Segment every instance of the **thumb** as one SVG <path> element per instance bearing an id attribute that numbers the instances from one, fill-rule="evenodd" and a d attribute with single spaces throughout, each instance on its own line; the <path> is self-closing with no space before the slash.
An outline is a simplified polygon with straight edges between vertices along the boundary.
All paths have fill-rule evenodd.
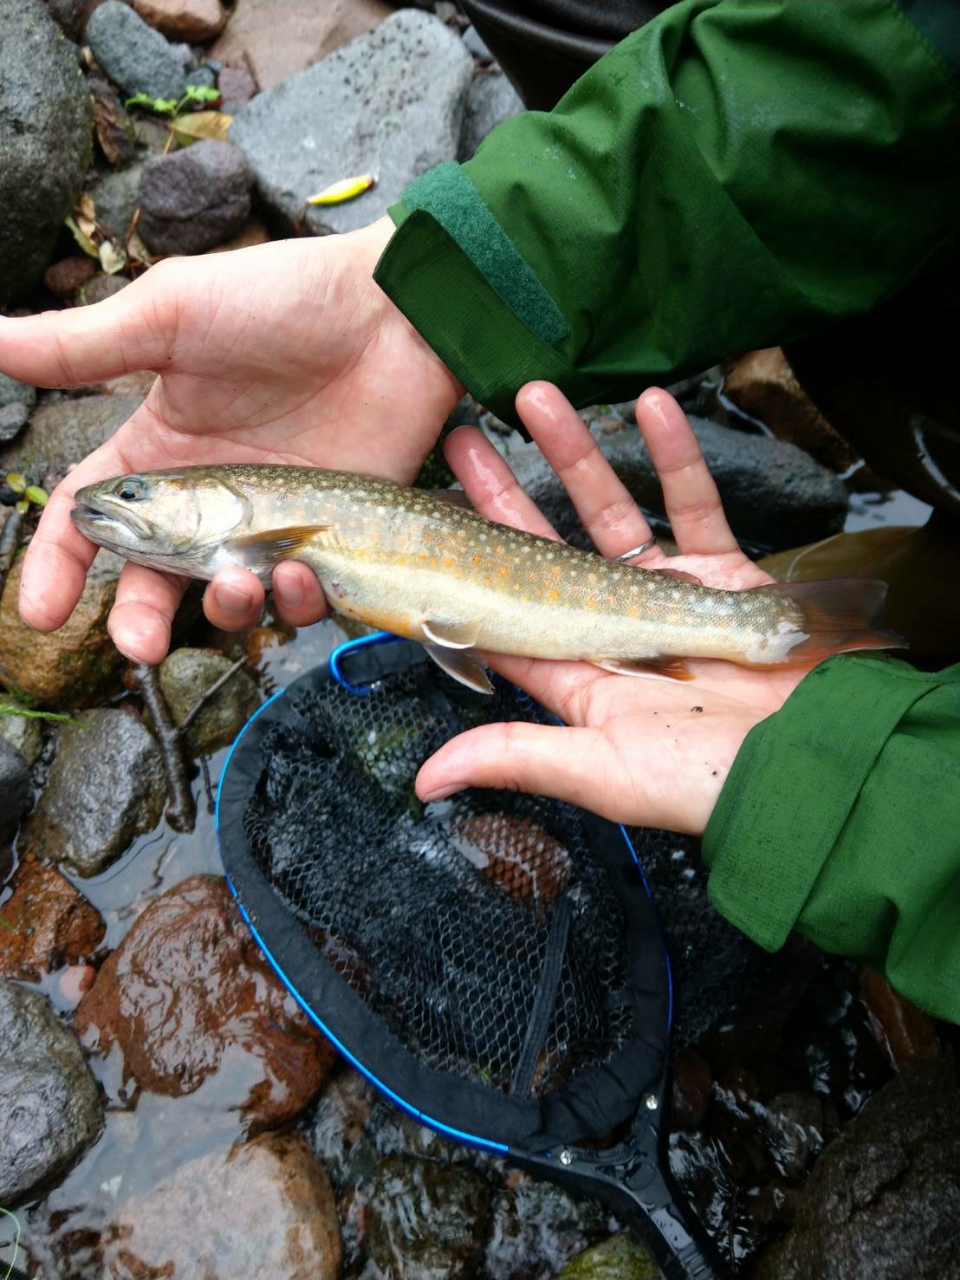
<path id="1" fill-rule="evenodd" d="M 172 336 L 163 322 L 164 303 L 170 271 L 164 262 L 148 270 L 145 275 L 110 298 L 96 304 L 16 318 L 0 316 L 0 370 L 13 377 L 37 386 L 64 387 L 99 381 L 136 370 L 161 369 L 168 361 Z"/>
<path id="2" fill-rule="evenodd" d="M 530 792 L 568 802 L 620 821 L 626 808 L 622 796 L 617 795 L 615 763 L 609 743 L 598 729 L 542 726 L 519 722 L 488 724 L 461 734 L 446 744 L 421 767 L 416 784 L 418 796 L 425 802 L 440 800 L 469 786 Z"/>

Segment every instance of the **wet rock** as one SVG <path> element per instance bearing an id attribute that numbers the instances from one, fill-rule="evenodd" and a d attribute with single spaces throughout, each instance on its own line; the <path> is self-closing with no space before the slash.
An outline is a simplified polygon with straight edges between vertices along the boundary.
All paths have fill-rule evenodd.
<path id="1" fill-rule="evenodd" d="M 826 1129 L 823 1100 L 813 1093 L 790 1091 L 778 1095 L 767 1104 L 763 1122 L 769 1146 L 779 1171 L 787 1180 L 798 1181 L 805 1176 L 813 1161 L 825 1145 Z"/>
<path id="2" fill-rule="evenodd" d="M 492 1207 L 484 1271 L 492 1276 L 540 1275 L 544 1260 L 551 1261 L 551 1275 L 563 1264 L 583 1251 L 589 1243 L 610 1231 L 610 1213 L 596 1202 L 582 1197 L 575 1198 L 559 1187 L 521 1174 L 511 1173 L 506 1187 L 498 1191 Z"/>
<path id="3" fill-rule="evenodd" d="M 557 1276 L 557 1280 L 659 1280 L 660 1272 L 641 1244 L 629 1235 L 621 1234 L 612 1237 L 586 1250 L 566 1264 Z"/>
<path id="4" fill-rule="evenodd" d="M 28 412 L 34 408 L 36 401 L 37 393 L 36 388 L 0 373 L 0 408 L 5 408 L 12 404 L 22 404 Z"/>
<path id="5" fill-rule="evenodd" d="M 96 9 L 89 19 L 86 30 L 86 39 L 97 61 L 113 82 L 129 97 L 141 92 L 155 98 L 179 99 L 184 91 L 185 73 L 182 59 L 161 34 L 148 25 L 134 10 L 120 0 L 108 0 Z"/>
<path id="6" fill-rule="evenodd" d="M 232 663 L 221 654 L 209 649 L 181 648 L 172 652 L 162 663 L 159 674 L 161 688 L 170 710 L 174 724 L 181 723 L 208 689 L 230 669 Z M 210 753 L 231 743 L 259 704 L 260 698 L 255 683 L 242 669 L 235 672 L 226 683 L 210 700 L 191 723 L 190 733 L 202 753 Z"/>
<path id="7" fill-rule="evenodd" d="M 138 14 L 151 26 L 170 39 L 192 43 L 212 39 L 220 33 L 228 16 L 219 0 L 133 0 L 133 6 Z"/>
<path id="8" fill-rule="evenodd" d="M 11 982 L 0 981 L 0 1204 L 10 1206 L 70 1165 L 99 1132 L 104 1117 L 99 1092 L 74 1035 L 62 1024 L 43 996 Z"/>
<path id="9" fill-rule="evenodd" d="M 464 161 L 469 159 L 489 133 L 502 122 L 524 110 L 523 102 L 506 76 L 502 74 L 476 75 L 469 89 L 460 142 L 459 158 Z"/>
<path id="10" fill-rule="evenodd" d="M 108 228 L 115 241 L 123 242 L 139 203 L 141 177 L 144 169 L 144 163 L 138 163 L 118 172 L 106 175 L 92 191 L 96 220 Z"/>
<path id="11" fill-rule="evenodd" d="M 92 305 L 115 295 L 131 283 L 127 278 L 119 274 L 109 275 L 101 273 L 92 277 L 89 282 L 81 288 L 78 299 L 81 305 Z"/>
<path id="12" fill-rule="evenodd" d="M 71 298 L 97 271 L 97 264 L 90 257 L 78 254 L 59 261 L 51 265 L 44 273 L 44 283 L 47 289 L 56 296 L 63 299 Z"/>
<path id="13" fill-rule="evenodd" d="M 184 1164 L 147 1194 L 130 1199 L 106 1235 L 102 1274 L 143 1278 L 169 1276 L 210 1280 L 231 1280 L 267 1276 L 275 1280 L 336 1280 L 340 1270 L 341 1242 L 333 1196 L 327 1176 L 299 1132 L 266 1133 L 228 1151 L 216 1151 Z"/>
<path id="14" fill-rule="evenodd" d="M 204 140 L 171 155 L 151 158 L 144 167 L 140 190 L 140 215 L 138 230 L 148 248 L 160 255 L 202 253 L 238 232 L 249 215 L 252 174 L 241 151 L 230 143 Z"/>
<path id="15" fill-rule="evenodd" d="M 311 1147 L 338 1185 L 342 1185 L 345 1180 L 348 1160 L 354 1148 L 363 1136 L 365 1126 L 377 1102 L 377 1096 L 371 1084 L 359 1072 L 349 1069 L 342 1069 L 325 1089 L 311 1118 L 307 1134 Z"/>
<path id="16" fill-rule="evenodd" d="M 0 47 L 6 52 L 0 63 L 0 207 L 3 211 L 3 234 L 0 238 L 0 307 L 23 294 L 39 280 L 67 215 L 79 197 L 92 152 L 92 108 L 74 52 L 39 0 L 4 0 L 0 7 Z"/>
<path id="17" fill-rule="evenodd" d="M 671 1118 L 677 1127 L 683 1129 L 696 1129 L 702 1121 L 709 1105 L 712 1076 L 710 1064 L 702 1057 L 691 1049 L 681 1049 L 675 1056 L 672 1072 L 672 1105 Z"/>
<path id="18" fill-rule="evenodd" d="M 42 735 L 40 725 L 36 718 L 15 714 L 19 710 L 27 710 L 25 704 L 9 695 L 3 694 L 0 698 L 0 737 L 21 752 L 29 766 L 35 762 L 42 749 Z"/>
<path id="19" fill-rule="evenodd" d="M 26 425 L 29 419 L 29 410 L 26 405 L 20 402 L 14 402 L 0 408 L 0 444 L 9 442 L 16 438 Z"/>
<path id="20" fill-rule="evenodd" d="M 222 101 L 221 109 L 228 114 L 234 115 L 254 97 L 259 90 L 254 78 L 244 67 L 224 66 L 218 78 L 218 86 Z"/>
<path id="21" fill-rule="evenodd" d="M 74 964 L 95 953 L 104 936 L 105 926 L 100 914 L 64 876 L 28 855 L 21 862 L 7 887 L 12 888 L 12 896 L 0 905 L 0 977 L 35 981 L 67 964 Z"/>
<path id="22" fill-rule="evenodd" d="M 753 1273 L 757 1280 L 846 1280 L 862 1276 L 875 1280 L 956 1280 L 960 1275 L 960 1113 L 957 1084 L 951 1062 L 943 1060 L 916 1065 L 883 1087 L 825 1151 L 807 1182 L 792 1231 L 764 1254 Z"/>
<path id="23" fill-rule="evenodd" d="M 864 968 L 861 973 L 860 992 L 879 1044 L 897 1070 L 902 1071 L 917 1062 L 936 1059 L 939 1054 L 939 1043 L 933 1020 L 895 991 L 885 979 L 871 970 Z"/>
<path id="24" fill-rule="evenodd" d="M 224 62 L 247 66 L 263 89 L 270 89 L 324 58 L 349 41 L 371 30 L 392 12 L 381 0 L 243 0 L 236 7 L 226 30 L 213 48 L 213 56 Z"/>
<path id="25" fill-rule="evenodd" d="M 472 24 L 463 31 L 462 38 L 465 46 L 474 57 L 483 61 L 492 60 L 493 54 Z"/>
<path id="26" fill-rule="evenodd" d="M 83 0 L 44 0 L 45 6 L 50 15 L 64 31 L 71 40 L 78 41 L 81 33 L 81 26 L 84 8 Z"/>
<path id="27" fill-rule="evenodd" d="M 77 713 L 77 725 L 64 725 L 60 731 L 57 754 L 38 804 L 21 831 L 20 846 L 81 876 L 94 876 L 113 863 L 129 846 L 136 835 L 153 828 L 159 820 L 166 797 L 166 784 L 159 750 L 151 734 L 136 717 L 116 709 L 99 709 Z"/>
<path id="28" fill-rule="evenodd" d="M 276 1124 L 299 1113 L 318 1091 L 335 1063 L 335 1051 L 314 1029 L 275 976 L 240 917 L 223 879 L 196 875 L 162 896 L 143 913 L 121 944 L 102 966 L 95 986 L 78 1007 L 75 1026 L 86 1043 L 106 1055 L 115 1044 L 122 1049 L 125 1075 L 146 1090 L 175 1097 L 193 1092 L 218 1070 L 217 1101 L 224 1110 L 243 1109 L 249 1118 Z"/>
<path id="29" fill-rule="evenodd" d="M 433 165 L 456 158 L 467 91 L 472 78 L 473 63 L 458 37 L 438 20 L 415 10 L 400 10 L 375 29 L 274 89 L 257 96 L 235 119 L 229 137 L 245 153 L 256 174 L 258 192 L 268 208 L 287 224 L 316 233 L 350 231 L 374 221 L 398 199 L 404 186 Z M 351 203 L 323 208 L 304 205 L 308 198 L 346 175 L 379 169 L 379 184 Z"/>
<path id="30" fill-rule="evenodd" d="M 691 417 L 691 422 L 719 491 L 735 536 L 752 546 L 775 549 L 795 546 L 834 534 L 842 528 L 848 504 L 848 495 L 840 479 L 793 445 L 728 429 L 706 420 Z M 519 443 L 509 449 L 509 461 L 525 489 L 565 538 L 582 547 L 588 544 L 571 503 L 535 445 Z M 637 502 L 654 513 L 663 513 L 662 493 L 640 432 L 626 430 L 613 434 L 595 433 L 600 448 Z"/>
<path id="31" fill-rule="evenodd" d="M 65 474 L 68 469 L 106 441 L 142 403 L 140 398 L 112 396 L 86 396 L 42 405 L 34 413 L 28 431 L 16 444 L 0 450 L 0 471 L 18 470 L 27 465 L 38 466 Z"/>
<path id="32" fill-rule="evenodd" d="M 858 460 L 858 452 L 838 434 L 802 388 L 780 347 L 747 352 L 726 368 L 723 390 L 726 396 L 747 414 L 765 424 L 778 438 L 796 444 L 825 466 L 838 473 L 846 471 Z"/>
<path id="33" fill-rule="evenodd" d="M 32 798 L 32 788 L 27 761 L 18 749 L 0 737 L 0 849 L 7 845 L 15 834 L 21 817 L 28 808 Z"/>
<path id="34" fill-rule="evenodd" d="M 397 1280 L 466 1280 L 474 1274 L 482 1258 L 484 1224 L 490 1197 L 490 1186 L 479 1173 L 463 1166 L 449 1166 L 391 1155 L 379 1164 L 365 1210 L 365 1249 L 381 1271 Z"/>
<path id="35" fill-rule="evenodd" d="M 58 711 L 87 703 L 113 678 L 123 660 L 107 633 L 107 619 L 115 598 L 117 581 L 123 561 L 101 550 L 88 574 L 80 601 L 68 621 L 55 632 L 40 635 L 20 619 L 18 597 L 23 561 L 22 554 L 16 561 L 8 577 L 0 603 L 0 685 L 27 695 L 42 705 Z"/>

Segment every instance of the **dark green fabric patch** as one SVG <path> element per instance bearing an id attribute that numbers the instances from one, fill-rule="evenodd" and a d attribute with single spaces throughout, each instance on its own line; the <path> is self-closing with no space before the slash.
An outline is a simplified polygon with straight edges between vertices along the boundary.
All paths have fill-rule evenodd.
<path id="1" fill-rule="evenodd" d="M 525 324 L 544 342 L 554 346 L 569 334 L 569 326 L 564 316 L 527 262 L 511 242 L 458 164 L 450 162 L 438 165 L 410 184 L 402 194 L 403 205 L 409 210 L 419 209 L 432 215 L 476 265 L 491 284 Z"/>
<path id="2" fill-rule="evenodd" d="M 921 32 L 949 66 L 955 78 L 960 76 L 960 13 L 955 0 L 897 0 L 898 5 L 911 23 Z"/>

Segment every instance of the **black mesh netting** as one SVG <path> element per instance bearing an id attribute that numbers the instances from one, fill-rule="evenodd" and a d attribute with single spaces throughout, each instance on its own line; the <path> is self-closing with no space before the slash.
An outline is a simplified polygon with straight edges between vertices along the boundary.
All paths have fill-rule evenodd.
<path id="1" fill-rule="evenodd" d="M 269 725 L 259 738 L 260 772 L 243 814 L 243 828 L 255 863 L 324 959 L 341 976 L 389 1036 L 425 1068 L 520 1098 L 539 1096 L 574 1082 L 585 1069 L 609 1062 L 638 1033 L 636 1003 L 629 988 L 630 920 L 624 906 L 621 876 L 632 860 L 621 839 L 617 875 L 592 847 L 585 815 L 570 806 L 514 793 L 470 791 L 424 808 L 412 786 L 420 764 L 451 736 L 482 721 L 537 718 L 529 702 L 503 684 L 492 699 L 478 698 L 418 661 L 354 696 L 332 681 L 288 690 L 282 718 Z M 628 891 L 644 894 L 634 871 Z"/>

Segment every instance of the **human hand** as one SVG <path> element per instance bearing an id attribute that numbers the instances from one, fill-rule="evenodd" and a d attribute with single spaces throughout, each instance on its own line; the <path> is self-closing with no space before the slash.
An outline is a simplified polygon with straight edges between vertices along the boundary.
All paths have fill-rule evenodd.
<path id="1" fill-rule="evenodd" d="M 752 727 L 780 708 L 810 667 L 758 671 L 717 660 L 690 660 L 695 681 L 624 677 L 581 663 L 489 656 L 490 666 L 527 691 L 565 723 L 561 728 L 518 723 L 484 725 L 453 738 L 421 767 L 416 788 L 423 801 L 439 799 L 468 786 L 515 789 L 566 800 L 618 822 L 702 834 L 740 746 Z M 637 419 L 662 484 L 666 509 L 680 554 L 669 558 L 656 546 L 631 563 L 648 570 L 667 566 L 691 573 L 708 586 L 739 591 L 773 581 L 739 550 L 693 431 L 676 402 L 663 390 L 649 389 L 638 401 Z M 549 383 L 530 383 L 517 396 L 518 412 L 569 494 L 600 553 L 612 558 L 650 539 L 650 527 L 569 402 Z M 462 427 L 447 438 L 446 457 L 478 512 L 501 523 L 555 538 L 556 533 L 521 488 L 506 463 L 477 428 Z"/>
<path id="2" fill-rule="evenodd" d="M 76 489 L 103 478 L 136 471 L 203 463 L 268 462 L 370 471 L 404 482 L 413 479 L 463 388 L 371 278 L 375 264 L 394 228 L 385 218 L 349 235 L 278 242 L 234 252 L 162 261 L 117 296 L 93 306 L 16 319 L 0 317 L 0 367 L 10 375 L 41 386 L 74 386 L 144 369 L 160 374 L 145 402 L 108 442 L 79 464 L 53 493 L 25 559 L 19 605 L 25 621 L 42 632 L 60 627 L 75 607 L 96 549 L 68 519 Z M 168 649 L 171 623 L 187 581 L 128 563 L 122 572 L 108 626 L 116 646 L 132 660 L 157 663 Z M 263 606 L 264 590 L 254 575 L 234 567 L 217 575 L 205 593 L 205 613 L 215 625 L 236 631 L 254 624 Z M 273 583 L 279 613 L 292 626 L 316 621 L 327 609 L 317 578 L 304 565 L 288 562 L 275 569 Z"/>

